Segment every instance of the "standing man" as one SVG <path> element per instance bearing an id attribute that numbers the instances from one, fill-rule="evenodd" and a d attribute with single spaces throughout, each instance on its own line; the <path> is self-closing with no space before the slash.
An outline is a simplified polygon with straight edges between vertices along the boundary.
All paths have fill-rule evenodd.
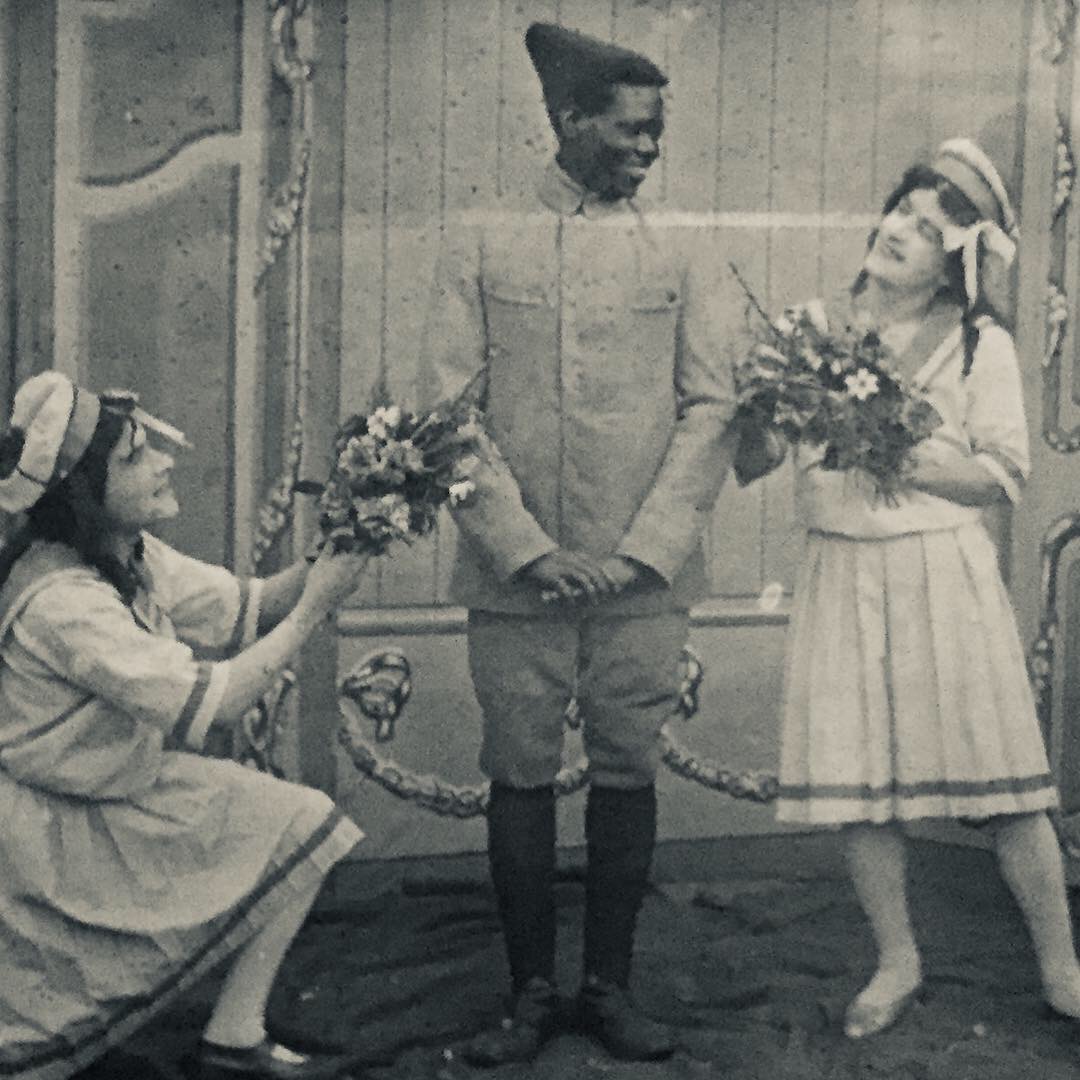
<path id="1" fill-rule="evenodd" d="M 557 1027 L 553 885 L 556 841 L 555 778 L 560 766 L 565 710 L 576 696 L 591 770 L 586 812 L 587 867 L 583 983 L 577 1000 L 579 1024 L 621 1060 L 661 1059 L 674 1050 L 669 1030 L 638 1012 L 628 992 L 635 923 L 647 886 L 656 832 L 655 780 L 661 727 L 673 711 L 679 687 L 678 661 L 688 633 L 688 607 L 709 593 L 700 538 L 732 458 L 733 391 L 730 372 L 706 310 L 709 299 L 678 236 L 651 228 L 634 195 L 658 154 L 663 125 L 663 73 L 643 56 L 556 26 L 534 23 L 524 37 L 558 141 L 558 154 L 539 181 L 535 209 L 493 212 L 446 233 L 425 338 L 422 395 L 431 401 L 455 395 L 480 368 L 486 371 L 484 410 L 496 453 L 478 477 L 475 496 L 454 514 L 462 536 L 452 575 L 451 596 L 469 608 L 468 643 L 471 674 L 484 721 L 481 767 L 492 782 L 487 821 L 490 864 L 509 958 L 514 1004 L 508 1021 L 472 1041 L 465 1055 L 475 1065 L 531 1060 Z"/>

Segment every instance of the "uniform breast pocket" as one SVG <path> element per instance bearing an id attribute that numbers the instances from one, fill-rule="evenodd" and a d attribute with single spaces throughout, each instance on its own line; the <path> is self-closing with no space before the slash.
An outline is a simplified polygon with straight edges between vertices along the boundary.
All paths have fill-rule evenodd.
<path id="1" fill-rule="evenodd" d="M 489 348 L 505 357 L 521 357 L 531 360 L 549 339 L 553 339 L 556 332 L 556 312 L 546 290 L 540 284 L 524 282 L 495 281 L 484 283 L 483 292 Z"/>
<path id="2" fill-rule="evenodd" d="M 673 357 L 677 327 L 682 304 L 680 292 L 675 285 L 658 284 L 638 287 L 630 297 L 627 328 L 631 352 L 638 366 L 655 369 L 657 365 L 670 364 Z"/>

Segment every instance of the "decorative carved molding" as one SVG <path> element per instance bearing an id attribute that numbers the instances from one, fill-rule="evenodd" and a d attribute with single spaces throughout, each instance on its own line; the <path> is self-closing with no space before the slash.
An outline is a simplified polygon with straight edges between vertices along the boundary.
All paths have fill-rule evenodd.
<path id="1" fill-rule="evenodd" d="M 1066 514 L 1056 520 L 1048 529 L 1041 544 L 1040 569 L 1039 629 L 1028 655 L 1028 667 L 1036 704 L 1036 709 L 1044 739 L 1049 740 L 1052 726 L 1052 710 L 1059 617 L 1057 601 L 1059 573 L 1063 554 L 1069 544 L 1080 537 L 1080 514 Z"/>
<path id="2" fill-rule="evenodd" d="M 306 129 L 310 88 L 311 66 L 298 55 L 294 23 L 307 7 L 307 0 L 271 0 L 272 15 L 271 28 L 273 70 L 289 86 L 292 97 L 290 122 L 294 148 L 290 179 L 273 198 L 268 213 L 267 236 L 260 254 L 254 289 L 259 291 L 269 271 L 275 264 L 283 246 L 295 230 L 302 211 L 310 158 L 310 141 Z M 258 570 L 276 541 L 292 523 L 295 505 L 295 485 L 299 477 L 304 437 L 303 410 L 306 387 L 306 372 L 297 355 L 291 361 L 293 377 L 292 396 L 293 418 L 288 446 L 280 475 L 272 486 L 258 512 L 256 533 L 252 545 L 252 567 Z"/>
<path id="3" fill-rule="evenodd" d="M 470 818 L 486 813 L 490 785 L 457 786 L 433 774 L 418 774 L 392 760 L 382 757 L 365 737 L 366 728 L 375 727 L 376 741 L 387 742 L 394 738 L 397 722 L 411 695 L 411 669 L 406 655 L 399 650 L 375 651 L 364 656 L 339 685 L 339 703 L 343 717 L 339 732 L 340 742 L 357 769 L 392 794 L 440 816 Z M 675 774 L 706 787 L 735 797 L 766 803 L 777 798 L 778 780 L 773 774 L 729 769 L 708 759 L 698 759 L 665 727 L 661 734 L 662 760 Z M 698 692 L 705 673 L 698 657 L 687 647 L 682 656 L 682 683 L 676 712 L 688 721 L 698 711 Z M 574 765 L 561 769 L 554 783 L 559 796 L 574 794 L 588 784 L 588 760 L 582 756 Z M 576 702 L 571 702 L 566 718 L 568 727 L 578 727 L 579 720 Z"/>
<path id="4" fill-rule="evenodd" d="M 1051 280 L 1048 284 L 1046 295 L 1046 343 L 1042 359 L 1043 379 L 1043 436 L 1049 447 L 1061 453 L 1073 453 L 1080 449 L 1080 425 L 1067 431 L 1057 423 L 1061 406 L 1061 381 L 1062 353 L 1069 318 L 1068 297 L 1060 285 Z"/>
<path id="5" fill-rule="evenodd" d="M 296 675 L 286 668 L 278 677 L 272 689 L 251 709 L 243 716 L 234 735 L 233 757 L 244 765 L 282 778 L 286 775 L 284 766 L 280 760 L 281 736 L 296 681 Z"/>
<path id="6" fill-rule="evenodd" d="M 258 255 L 254 289 L 258 294 L 283 248 L 297 228 L 304 207 L 311 151 L 307 125 L 312 66 L 299 55 L 296 37 L 296 21 L 307 7 L 307 0 L 269 0 L 272 13 L 270 29 L 273 72 L 288 85 L 291 96 L 290 124 L 292 147 L 289 178 L 271 198 L 267 213 L 266 235 Z M 295 486 L 299 478 L 304 440 L 303 414 L 307 372 L 299 354 L 291 355 L 293 420 L 281 472 L 260 506 L 251 551 L 251 566 L 257 573 L 274 545 L 294 521 Z M 289 716 L 297 676 L 287 668 L 279 677 L 272 691 L 243 717 L 233 735 L 233 755 L 244 764 L 281 776 L 285 774 L 279 759 L 283 732 Z"/>
<path id="7" fill-rule="evenodd" d="M 306 128 L 312 69 L 311 64 L 299 55 L 296 36 L 296 22 L 307 7 L 307 0 L 271 0 L 272 16 L 271 22 L 272 62 L 274 73 L 286 83 L 292 96 L 291 127 L 296 134 L 289 177 L 272 198 L 255 278 L 255 291 L 259 291 L 284 246 L 295 231 L 304 207 L 311 150 L 311 143 Z"/>
<path id="8" fill-rule="evenodd" d="M 1054 184 L 1053 221 L 1055 222 L 1068 206 L 1075 180 L 1076 168 L 1067 126 L 1063 117 L 1059 115 L 1056 126 Z"/>
<path id="9" fill-rule="evenodd" d="M 1059 639 L 1060 619 L 1058 604 L 1059 580 L 1063 556 L 1067 547 L 1080 538 L 1080 514 L 1071 513 L 1062 516 L 1051 524 L 1041 544 L 1039 626 L 1037 635 L 1028 652 L 1028 670 L 1035 700 L 1036 711 L 1044 741 L 1050 748 L 1053 730 L 1053 708 L 1056 677 L 1057 643 Z M 1067 856 L 1074 859 L 1080 858 L 1080 814 L 1074 813 L 1067 815 L 1055 810 L 1051 815 L 1061 847 Z"/>
<path id="10" fill-rule="evenodd" d="M 269 272 L 276 263 L 281 250 L 295 232 L 304 204 L 311 150 L 310 140 L 305 136 L 298 144 L 294 153 L 289 179 L 274 195 L 269 209 L 265 236 L 258 257 L 258 266 L 255 278 L 255 292 L 260 291 Z"/>
<path id="11" fill-rule="evenodd" d="M 292 522 L 295 503 L 295 485 L 299 478 L 303 444 L 303 426 L 301 417 L 295 415 L 282 471 L 259 510 L 257 531 L 252 543 L 251 562 L 255 569 L 260 568 L 273 545 Z"/>
<path id="12" fill-rule="evenodd" d="M 1057 64 L 1065 55 L 1073 41 L 1077 17 L 1077 0 L 1043 0 L 1044 17 L 1050 38 L 1045 47 L 1043 54 L 1050 63 Z"/>
<path id="13" fill-rule="evenodd" d="M 296 21 L 307 9 L 307 0 L 270 0 L 271 20 L 272 61 L 275 72 L 295 91 L 310 80 L 312 72 L 311 64 L 300 57 L 297 48 L 295 30 Z"/>

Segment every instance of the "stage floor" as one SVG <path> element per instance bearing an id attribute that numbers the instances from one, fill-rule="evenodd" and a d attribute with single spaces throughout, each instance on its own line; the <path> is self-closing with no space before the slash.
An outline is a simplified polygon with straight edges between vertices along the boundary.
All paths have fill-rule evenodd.
<path id="1" fill-rule="evenodd" d="M 653 889 L 641 917 L 634 990 L 642 1005 L 678 1029 L 681 1050 L 665 1065 L 629 1065 L 613 1061 L 583 1036 L 561 1036 L 530 1066 L 477 1072 L 460 1062 L 460 1043 L 497 1013 L 505 986 L 505 965 L 484 861 L 476 856 L 343 866 L 293 947 L 272 1003 L 271 1014 L 281 1034 L 339 1040 L 361 1052 L 372 1080 L 460 1080 L 471 1075 L 506 1080 L 723 1078 L 727 1080 L 1028 1080 L 1074 1080 L 1080 1073 L 1080 1032 L 1043 1016 L 1036 969 L 1021 920 L 988 851 L 915 840 L 911 865 L 912 905 L 928 975 L 928 995 L 891 1031 L 860 1045 L 844 1041 L 839 1028 L 843 1007 L 872 971 L 872 944 L 845 874 L 834 835 L 731 838 L 663 845 L 656 858 Z M 211 983 L 85 1077 L 179 1080 L 214 991 Z M 558 891 L 561 977 L 565 993 L 575 990 L 581 943 L 581 852 L 564 851 Z"/>

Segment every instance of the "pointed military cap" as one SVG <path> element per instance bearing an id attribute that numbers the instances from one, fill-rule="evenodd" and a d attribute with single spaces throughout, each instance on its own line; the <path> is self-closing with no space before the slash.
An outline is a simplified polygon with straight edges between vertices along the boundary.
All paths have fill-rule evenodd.
<path id="1" fill-rule="evenodd" d="M 528 27 L 525 37 L 525 45 L 539 77 L 548 113 L 553 117 L 566 108 L 585 105 L 579 96 L 582 88 L 622 83 L 661 87 L 667 85 L 668 80 L 661 70 L 646 57 L 633 51 L 554 24 L 537 22 Z"/>

